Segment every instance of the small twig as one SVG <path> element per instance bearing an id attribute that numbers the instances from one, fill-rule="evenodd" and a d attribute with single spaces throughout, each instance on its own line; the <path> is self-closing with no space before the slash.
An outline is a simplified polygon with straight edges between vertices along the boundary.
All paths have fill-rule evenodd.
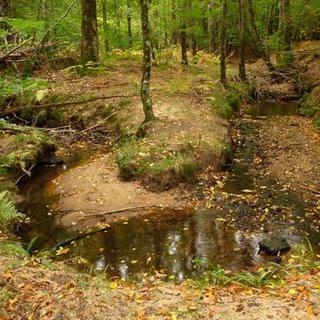
<path id="1" fill-rule="evenodd" d="M 29 170 L 27 170 L 22 167 L 21 168 L 24 173 L 23 175 L 19 177 L 15 183 L 17 185 L 22 179 L 26 177 L 26 176 L 31 177 L 31 172 L 35 166 L 35 164 L 32 164 L 32 165 Z"/>

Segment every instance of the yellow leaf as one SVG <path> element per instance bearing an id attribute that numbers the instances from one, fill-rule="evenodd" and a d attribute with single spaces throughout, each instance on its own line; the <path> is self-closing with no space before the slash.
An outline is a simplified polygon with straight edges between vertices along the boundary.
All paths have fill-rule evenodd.
<path id="1" fill-rule="evenodd" d="M 291 295 L 296 295 L 297 293 L 298 292 L 294 289 L 290 289 L 288 293 Z"/>
<path id="2" fill-rule="evenodd" d="M 116 289 L 118 286 L 119 285 L 115 282 L 110 282 L 109 284 L 109 288 L 112 289 Z"/>

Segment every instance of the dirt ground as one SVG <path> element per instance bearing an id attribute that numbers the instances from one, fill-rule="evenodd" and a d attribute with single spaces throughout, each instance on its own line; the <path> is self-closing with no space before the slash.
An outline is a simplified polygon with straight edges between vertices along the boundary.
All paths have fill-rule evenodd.
<path id="1" fill-rule="evenodd" d="M 117 214 L 105 214 L 102 221 L 109 224 L 118 220 L 128 219 L 133 216 L 139 214 L 148 214 L 148 208 L 152 207 L 177 208 L 186 206 L 187 200 L 183 200 L 181 192 L 179 188 L 159 193 L 152 192 L 144 188 L 137 182 L 129 182 L 121 181 L 117 174 L 117 169 L 114 161 L 114 157 L 111 153 L 110 155 L 100 155 L 94 160 L 92 160 L 68 171 L 64 174 L 52 181 L 50 189 L 54 193 L 58 192 L 59 196 L 59 203 L 53 209 L 63 215 L 59 223 L 59 227 L 64 228 L 80 229 L 91 227 L 101 220 L 97 217 L 91 220 L 90 215 L 95 214 L 111 212 L 124 211 Z M 136 209 L 132 211 L 129 209 Z"/>
<path id="2" fill-rule="evenodd" d="M 0 259 L 0 280 L 1 296 L 3 305 L 0 310 L 0 318 L 4 320 L 47 319 L 108 319 L 112 320 L 129 319 L 145 320 L 150 319 L 202 319 L 229 320 L 233 319 L 254 320 L 273 319 L 277 320 L 286 319 L 295 320 L 318 319 L 320 315 L 319 284 L 320 279 L 318 273 L 307 274 L 286 279 L 285 285 L 275 287 L 271 286 L 257 289 L 236 285 L 230 285 L 224 288 L 212 286 L 203 286 L 192 281 L 187 281 L 181 284 L 175 284 L 165 283 L 155 277 L 145 277 L 143 284 L 138 285 L 118 282 L 108 282 L 105 278 L 82 275 L 76 275 L 73 271 L 55 266 L 52 270 L 44 268 L 32 259 L 26 259 L 23 267 L 9 268 L 4 267 L 3 258 Z"/>

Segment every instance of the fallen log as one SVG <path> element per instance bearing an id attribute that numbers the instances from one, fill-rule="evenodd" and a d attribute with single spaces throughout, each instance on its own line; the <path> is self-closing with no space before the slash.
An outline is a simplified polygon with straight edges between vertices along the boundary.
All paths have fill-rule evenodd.
<path id="1" fill-rule="evenodd" d="M 40 105 L 29 105 L 20 107 L 12 108 L 6 110 L 0 111 L 0 117 L 2 117 L 10 115 L 19 112 L 31 109 L 38 110 L 40 109 L 55 108 L 69 107 L 71 106 L 84 104 L 95 101 L 100 100 L 104 100 L 120 98 L 129 98 L 136 97 L 139 95 L 135 94 L 131 94 L 133 95 L 119 95 L 105 96 L 101 96 L 85 99 L 87 100 L 70 101 L 58 103 L 52 103 Z"/>

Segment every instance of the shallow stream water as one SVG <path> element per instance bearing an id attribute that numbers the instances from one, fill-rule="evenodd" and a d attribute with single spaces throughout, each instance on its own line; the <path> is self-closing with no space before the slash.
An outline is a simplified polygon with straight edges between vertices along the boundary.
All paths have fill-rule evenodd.
<path id="1" fill-rule="evenodd" d="M 199 261 L 206 266 L 219 265 L 231 270 L 250 270 L 271 259 L 260 254 L 258 243 L 263 235 L 258 225 L 252 224 L 254 230 L 250 234 L 226 215 L 219 214 L 213 209 L 194 210 L 196 209 L 176 210 L 169 209 L 156 209 L 153 214 L 146 217 L 139 217 L 113 224 L 106 230 L 83 237 L 65 246 L 67 251 L 57 258 L 73 261 L 73 265 L 83 270 L 90 270 L 96 272 L 107 272 L 112 276 L 127 278 L 141 274 L 157 271 L 181 280 L 193 274 L 196 266 Z M 65 240 L 78 235 L 73 232 L 58 227 L 57 213 L 49 212 L 49 208 L 60 200 L 50 183 L 55 177 L 64 174 L 64 169 L 60 167 L 54 167 L 40 173 L 30 180 L 21 185 L 21 192 L 26 198 L 20 209 L 30 217 L 30 224 L 26 227 L 24 239 L 27 244 L 35 238 L 35 250 L 41 250 L 53 248 Z M 253 177 L 248 173 L 248 167 L 256 147 L 254 132 L 250 125 L 243 128 L 246 141 L 235 151 L 235 161 L 230 174 L 220 192 L 227 194 L 241 194 L 254 189 Z M 264 102 L 255 104 L 248 112 L 249 117 L 260 119 L 276 115 L 294 115 L 298 113 L 298 104 L 284 105 Z M 297 211 L 297 215 L 301 214 L 305 208 L 297 201 L 289 195 L 280 196 L 280 203 L 274 194 L 265 192 L 266 199 L 274 196 L 276 205 L 284 205 L 293 202 Z M 249 207 L 239 208 L 226 201 L 221 212 L 248 210 L 248 225 L 254 213 Z M 296 233 L 288 235 L 288 240 L 293 243 L 297 241 L 300 235 Z M 319 236 L 311 232 L 311 238 L 315 238 L 315 242 L 320 241 Z"/>

